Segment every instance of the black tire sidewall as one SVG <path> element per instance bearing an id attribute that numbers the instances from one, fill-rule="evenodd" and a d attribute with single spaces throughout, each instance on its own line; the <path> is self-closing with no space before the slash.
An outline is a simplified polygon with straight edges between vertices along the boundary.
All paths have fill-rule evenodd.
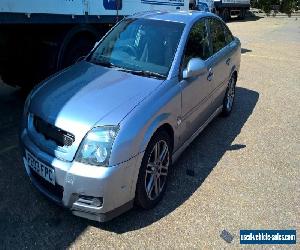
<path id="1" fill-rule="evenodd" d="M 162 198 L 165 192 L 167 185 L 170 167 L 172 163 L 171 160 L 172 150 L 170 141 L 170 137 L 167 132 L 166 133 L 163 129 L 162 131 L 157 132 L 151 139 L 145 151 L 140 168 L 137 182 L 136 187 L 135 204 L 139 207 L 146 209 L 150 209 L 154 207 Z M 164 186 L 163 189 L 158 197 L 154 200 L 150 200 L 147 195 L 146 193 L 145 186 L 145 177 L 147 164 L 153 148 L 156 143 L 161 140 L 165 140 L 167 144 L 169 149 L 169 159 L 170 163 L 169 165 L 168 174 L 166 177 L 166 181 Z"/>
<path id="2" fill-rule="evenodd" d="M 245 9 L 241 9 L 240 11 L 240 15 L 238 17 L 239 20 L 244 20 L 245 18 L 245 13 L 246 13 Z"/>
<path id="3" fill-rule="evenodd" d="M 230 14 L 229 9 L 225 8 L 224 10 L 223 8 L 222 14 L 222 18 L 224 22 L 226 22 L 230 20 Z"/>
<path id="4" fill-rule="evenodd" d="M 85 36 L 82 37 L 77 39 L 73 39 L 68 45 L 65 50 L 63 56 L 61 60 L 61 67 L 62 69 L 67 67 L 75 63 L 77 59 L 88 54 L 91 50 L 96 41 L 89 37 L 83 37 Z"/>

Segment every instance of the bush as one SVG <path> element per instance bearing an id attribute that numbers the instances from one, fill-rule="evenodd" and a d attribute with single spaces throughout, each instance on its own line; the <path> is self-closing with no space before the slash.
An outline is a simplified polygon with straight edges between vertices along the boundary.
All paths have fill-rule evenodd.
<path id="1" fill-rule="evenodd" d="M 261 0 L 257 3 L 259 3 L 261 9 L 268 15 L 270 14 L 271 10 L 272 0 Z"/>
<path id="2" fill-rule="evenodd" d="M 281 4 L 281 12 L 285 13 L 289 16 L 291 16 L 291 14 L 296 7 L 296 1 L 294 0 L 283 0 Z"/>
<path id="3" fill-rule="evenodd" d="M 251 0 L 251 6 L 253 7 L 262 9 L 265 13 L 269 16 L 272 9 L 272 6 L 280 6 L 280 11 L 289 15 L 290 16 L 292 12 L 296 9 L 296 6 L 298 6 L 300 1 L 298 0 Z"/>

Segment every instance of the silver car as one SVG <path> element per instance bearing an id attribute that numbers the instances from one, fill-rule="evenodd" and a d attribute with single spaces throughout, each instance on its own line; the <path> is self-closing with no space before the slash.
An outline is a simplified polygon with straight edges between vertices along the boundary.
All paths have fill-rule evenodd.
<path id="1" fill-rule="evenodd" d="M 240 65 L 241 49 L 240 41 L 232 35 L 225 23 L 215 15 L 203 12 L 147 12 L 126 18 L 120 22 L 99 42 L 85 59 L 49 78 L 34 88 L 26 100 L 22 121 L 21 140 L 24 165 L 27 173 L 35 187 L 50 199 L 70 209 L 74 215 L 101 222 L 109 220 L 129 209 L 135 204 L 146 209 L 153 208 L 162 198 L 166 189 L 169 171 L 172 164 L 196 136 L 219 114 L 227 115 L 231 112 L 234 100 L 235 88 Z"/>

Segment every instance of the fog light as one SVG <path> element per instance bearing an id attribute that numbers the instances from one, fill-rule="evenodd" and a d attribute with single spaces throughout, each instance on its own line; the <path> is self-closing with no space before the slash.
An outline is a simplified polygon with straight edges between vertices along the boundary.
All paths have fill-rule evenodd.
<path id="1" fill-rule="evenodd" d="M 102 206 L 102 200 L 101 202 L 99 198 L 93 198 L 92 201 L 91 205 L 98 207 Z"/>
<path id="2" fill-rule="evenodd" d="M 103 204 L 103 198 L 101 197 L 96 197 L 80 195 L 78 200 L 77 202 L 85 204 L 91 206 L 97 207 L 101 207 Z"/>

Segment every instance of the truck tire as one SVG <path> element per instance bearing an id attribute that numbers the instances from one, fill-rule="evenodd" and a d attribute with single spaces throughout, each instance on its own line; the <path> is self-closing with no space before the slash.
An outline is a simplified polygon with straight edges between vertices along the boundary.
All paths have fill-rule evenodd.
<path id="1" fill-rule="evenodd" d="M 3 81 L 8 84 L 14 86 L 33 85 L 36 81 L 36 54 L 38 54 L 39 48 L 37 40 L 32 37 L 29 31 L 27 35 L 20 32 L 11 33 L 7 34 L 7 40 L 3 42 L 3 44 L 1 47 L 1 65 L 0 74 Z M 4 40 L 6 34 L 1 33 L 0 36 Z"/>
<path id="2" fill-rule="evenodd" d="M 229 21 L 230 19 L 230 13 L 229 9 L 225 8 L 224 8 L 221 13 L 221 17 L 224 21 L 225 22 Z"/>
<path id="3" fill-rule="evenodd" d="M 189 9 L 191 10 L 195 10 L 196 8 L 196 0 L 190 0 L 189 3 Z"/>
<path id="4" fill-rule="evenodd" d="M 86 55 L 90 52 L 94 45 L 96 41 L 96 37 L 94 37 L 83 34 L 84 35 L 78 35 L 73 39 L 69 42 L 69 44 L 65 47 L 58 63 L 58 69 L 62 69 L 67 67 L 73 64 L 81 57 Z"/>
<path id="5" fill-rule="evenodd" d="M 240 13 L 238 17 L 238 19 L 243 20 L 245 19 L 246 10 L 243 8 L 241 10 L 240 8 Z"/>

